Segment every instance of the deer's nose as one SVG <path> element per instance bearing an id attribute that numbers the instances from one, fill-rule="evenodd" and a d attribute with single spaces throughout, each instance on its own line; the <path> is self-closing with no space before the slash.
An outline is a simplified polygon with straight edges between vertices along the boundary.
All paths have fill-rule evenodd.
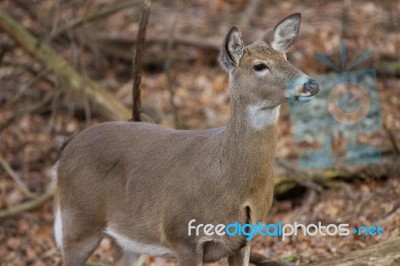
<path id="1" fill-rule="evenodd" d="M 303 88 L 304 92 L 309 93 L 313 96 L 317 94 L 318 94 L 319 90 L 319 86 L 317 82 L 315 80 L 311 79 L 309 79 L 305 84 L 304 82 Z"/>

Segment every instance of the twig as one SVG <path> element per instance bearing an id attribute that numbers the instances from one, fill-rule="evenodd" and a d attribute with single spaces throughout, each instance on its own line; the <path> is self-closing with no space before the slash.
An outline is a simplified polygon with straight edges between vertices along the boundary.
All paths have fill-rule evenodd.
<path id="1" fill-rule="evenodd" d="M 351 0 L 343 0 L 342 7 L 341 26 L 342 27 L 341 30 L 341 38 L 344 39 L 349 38 L 350 36 L 351 22 L 350 18 L 349 11 L 351 8 L 351 4 L 352 6 Z"/>
<path id="2" fill-rule="evenodd" d="M 178 109 L 176 105 L 174 97 L 175 97 L 175 91 L 173 85 L 173 80 L 172 80 L 170 68 L 171 68 L 172 60 L 171 56 L 174 40 L 176 21 L 174 17 L 173 22 L 171 28 L 170 37 L 167 43 L 166 51 L 167 55 L 166 59 L 164 63 L 164 70 L 166 75 L 167 83 L 167 87 L 170 94 L 170 104 L 171 106 L 174 119 L 175 128 L 177 129 L 181 128 L 180 120 L 179 118 Z"/>
<path id="3" fill-rule="evenodd" d="M 301 207 L 298 209 L 295 220 L 299 221 L 302 217 L 303 217 L 309 220 L 306 221 L 314 220 L 314 218 L 310 218 L 310 213 L 313 217 L 315 214 L 315 213 L 311 211 L 313 210 L 318 199 L 318 194 L 315 190 L 311 189 L 307 191 L 307 194 Z"/>
<path id="4" fill-rule="evenodd" d="M 396 137 L 392 130 L 384 123 L 384 128 L 388 136 L 393 148 L 393 150 L 398 157 L 400 155 L 400 151 L 399 147 L 397 143 Z"/>
<path id="5" fill-rule="evenodd" d="M 129 7 L 136 4 L 138 2 L 135 0 L 124 0 L 114 3 L 109 6 L 100 9 L 96 12 L 94 12 L 86 16 L 73 19 L 53 31 L 50 36 L 50 40 L 58 37 L 67 31 L 77 27 L 85 23 L 92 22 L 96 20 L 102 19 L 107 17 L 127 7 Z"/>
<path id="6" fill-rule="evenodd" d="M 17 118 L 23 114 L 28 113 L 35 112 L 41 109 L 51 102 L 54 96 L 54 93 L 48 93 L 42 100 L 38 102 L 31 105 L 25 106 L 13 112 L 11 116 L 6 119 L 1 125 L 0 123 L 0 132 L 2 131 L 14 122 L 16 118 Z"/>
<path id="7" fill-rule="evenodd" d="M 20 89 L 23 91 L 20 93 L 16 93 L 18 94 L 9 101 L 11 102 L 9 103 L 14 104 L 22 98 L 26 91 L 27 91 L 31 88 L 38 82 L 41 80 L 43 80 L 51 84 L 52 85 L 54 85 L 51 81 L 46 78 L 50 71 L 49 69 L 42 69 L 29 83 L 21 85 L 24 88 Z"/>
<path id="8" fill-rule="evenodd" d="M 46 38 L 50 41 L 52 38 L 52 36 L 51 36 L 58 27 L 61 19 L 61 10 L 65 8 L 66 7 L 62 7 L 63 4 L 62 1 L 56 1 L 54 8 L 54 15 L 51 24 L 50 36 L 46 34 Z M 73 8 L 73 10 L 72 15 L 75 16 L 76 15 L 75 8 Z"/>
<path id="9" fill-rule="evenodd" d="M 27 70 L 33 74 L 35 76 L 33 80 L 32 80 L 28 83 L 22 85 L 20 90 L 9 100 L 8 104 L 13 105 L 22 98 L 27 91 L 35 84 L 39 81 L 43 80 L 53 86 L 54 86 L 53 80 L 49 79 L 47 76 L 51 70 L 46 68 L 40 70 L 36 70 L 35 68 L 31 66 L 26 66 L 30 64 L 26 63 L 16 61 L 14 63 L 13 61 L 6 58 L 2 63 L 3 65 L 7 65 L 17 67 L 21 67 Z"/>
<path id="10" fill-rule="evenodd" d="M 343 188 L 344 191 L 350 199 L 355 200 L 358 198 L 356 194 L 354 192 L 353 187 L 352 187 L 345 182 L 343 181 L 339 181 L 339 184 L 341 188 Z"/>
<path id="11" fill-rule="evenodd" d="M 9 164 L 2 156 L 0 153 L 0 163 L 6 171 L 14 181 L 18 187 L 24 195 L 30 198 L 34 198 L 36 197 L 36 193 L 31 192 L 26 186 L 21 179 L 15 172 Z"/>
<path id="12" fill-rule="evenodd" d="M 142 15 L 140 20 L 139 29 L 137 36 L 138 43 L 137 44 L 133 61 L 133 66 L 132 77 L 133 81 L 132 92 L 132 101 L 133 105 L 132 112 L 132 121 L 141 121 L 141 101 L 140 96 L 141 94 L 140 87 L 142 72 L 142 61 L 143 55 L 146 36 L 146 31 L 151 9 L 151 0 L 143 0 L 142 5 Z"/>
<path id="13" fill-rule="evenodd" d="M 384 225 L 390 223 L 395 218 L 400 216 L 400 202 L 396 202 L 398 203 L 394 204 L 393 209 L 386 214 L 382 217 L 378 218 L 380 219 L 374 224 Z"/>
<path id="14" fill-rule="evenodd" d="M 49 24 L 48 24 L 46 19 L 47 19 L 53 15 L 54 14 L 46 14 L 46 16 L 41 16 L 41 11 L 38 4 L 31 0 L 14 0 L 13 2 L 20 8 L 27 13 L 28 16 L 31 17 L 34 21 L 39 23 L 39 29 L 44 32 Z"/>
<path id="15" fill-rule="evenodd" d="M 12 59 L 8 56 L 6 57 L 4 57 L 1 61 L 1 65 L 17 68 L 22 68 L 31 73 L 32 75 L 37 76 L 39 75 L 43 79 L 50 82 L 50 83 L 53 81 L 46 80 L 43 74 L 43 73 L 47 73 L 48 69 L 42 69 L 44 68 L 38 69 L 37 69 L 31 64 L 27 62 L 22 61 L 18 61 L 16 58 L 12 58 Z"/>
<path id="16" fill-rule="evenodd" d="M 50 186 L 46 191 L 46 192 L 36 197 L 31 200 L 12 207 L 2 211 L 0 211 L 0 221 L 4 219 L 9 217 L 18 215 L 25 212 L 38 208 L 54 196 L 55 192 L 55 190 L 54 186 Z"/>

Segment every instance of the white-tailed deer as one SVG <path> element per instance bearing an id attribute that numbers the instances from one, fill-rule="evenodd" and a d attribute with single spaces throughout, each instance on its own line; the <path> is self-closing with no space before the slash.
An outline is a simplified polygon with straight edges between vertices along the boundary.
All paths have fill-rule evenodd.
<path id="1" fill-rule="evenodd" d="M 288 62 L 285 54 L 297 37 L 301 18 L 300 14 L 292 14 L 280 22 L 259 40 L 245 47 L 237 28 L 233 27 L 227 35 L 220 54 L 221 65 L 229 74 L 229 84 L 231 92 L 232 115 L 227 127 L 200 131 L 174 130 L 150 123 L 108 122 L 90 127 L 79 134 L 68 144 L 62 153 L 57 168 L 57 191 L 55 229 L 56 242 L 62 251 L 64 265 L 71 266 L 82 265 L 106 235 L 112 237 L 121 248 L 122 256 L 118 262 L 122 265 L 132 265 L 142 253 L 158 256 L 176 256 L 179 266 L 194 266 L 228 257 L 229 265 L 248 265 L 249 261 L 256 261 L 255 256 L 250 256 L 250 243 L 242 236 L 188 234 L 188 222 L 195 218 L 197 224 L 227 224 L 236 222 L 254 224 L 263 219 L 271 207 L 274 186 L 273 167 L 277 137 L 276 132 L 280 105 L 290 99 L 307 100 L 319 92 L 318 84 Z M 307 80 L 294 90 L 286 90 L 286 81 L 301 77 Z"/>

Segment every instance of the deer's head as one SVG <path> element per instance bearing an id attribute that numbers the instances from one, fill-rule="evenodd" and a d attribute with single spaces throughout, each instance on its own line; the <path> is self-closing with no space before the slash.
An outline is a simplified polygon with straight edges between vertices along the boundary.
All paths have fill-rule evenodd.
<path id="1" fill-rule="evenodd" d="M 295 41 L 298 35 L 301 18 L 301 16 L 298 12 L 287 17 L 281 21 L 273 28 L 268 30 L 261 39 L 247 46 L 244 45 L 239 30 L 234 26 L 227 35 L 220 54 L 220 61 L 223 68 L 229 73 L 229 77 L 232 99 L 236 104 L 248 110 L 254 114 L 261 115 L 258 111 L 268 111 L 291 99 L 295 100 L 306 101 L 310 99 L 319 92 L 319 87 L 317 83 L 293 65 L 287 60 L 286 53 Z M 287 83 L 291 80 L 299 80 L 296 86 L 289 90 L 287 88 Z"/>

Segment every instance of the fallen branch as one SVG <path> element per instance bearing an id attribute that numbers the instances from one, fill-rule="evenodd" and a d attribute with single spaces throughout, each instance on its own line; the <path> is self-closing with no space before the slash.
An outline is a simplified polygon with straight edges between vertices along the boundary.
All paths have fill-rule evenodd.
<path id="1" fill-rule="evenodd" d="M 373 68 L 376 69 L 378 77 L 386 77 L 386 78 L 390 77 L 395 78 L 399 78 L 400 76 L 400 62 L 398 61 L 389 61 L 381 59 L 382 60 L 374 60 L 373 63 Z"/>
<path id="2" fill-rule="evenodd" d="M 15 216 L 25 212 L 33 210 L 41 206 L 53 197 L 55 193 L 55 188 L 52 186 L 46 190 L 46 192 L 36 197 L 31 200 L 12 207 L 5 210 L 0 211 L 0 221 L 9 217 Z"/>
<path id="3" fill-rule="evenodd" d="M 372 266 L 377 265 L 381 266 L 398 265 L 400 264 L 400 257 L 399 253 L 400 239 L 399 237 L 393 239 L 385 241 L 381 243 L 370 246 L 366 248 L 348 253 L 335 258 L 323 260 L 323 261 L 310 264 L 310 266 L 335 266 L 339 265 L 354 266 L 359 266 L 363 265 L 367 266 L 371 265 Z"/>
<path id="4" fill-rule="evenodd" d="M 34 57 L 42 61 L 45 67 L 52 70 L 56 75 L 64 79 L 67 87 L 76 95 L 80 97 L 84 96 L 92 101 L 94 105 L 94 109 L 106 118 L 110 120 L 127 120 L 130 115 L 130 110 L 117 100 L 112 94 L 108 92 L 98 84 L 81 76 L 67 61 L 47 45 L 38 41 L 34 36 L 25 30 L 22 26 L 9 16 L 2 11 L 0 14 L 0 28 L 16 41 L 23 49 Z"/>
<path id="5" fill-rule="evenodd" d="M 17 186 L 26 197 L 30 198 L 34 198 L 36 197 L 36 193 L 31 192 L 26 186 L 21 179 L 15 172 L 6 160 L 0 155 L 0 163 L 8 174 L 13 179 Z"/>
<path id="6" fill-rule="evenodd" d="M 140 87 L 142 72 L 142 62 L 143 56 L 146 37 L 146 31 L 151 9 L 151 0 L 143 0 L 142 5 L 142 15 L 140 21 L 139 28 L 137 36 L 138 43 L 137 43 L 133 61 L 133 66 L 132 77 L 133 81 L 132 92 L 132 105 L 133 103 L 132 112 L 132 121 L 141 121 L 141 98 L 140 100 L 141 92 Z"/>
<path id="7" fill-rule="evenodd" d="M 95 12 L 85 16 L 73 19 L 53 31 L 50 35 L 50 39 L 54 39 L 58 37 L 66 32 L 83 24 L 95 21 L 101 19 L 105 18 L 119 11 L 131 6 L 135 5 L 139 1 L 133 0 L 123 0 L 112 4 L 106 7 L 102 8 Z"/>
<path id="8" fill-rule="evenodd" d="M 276 261 L 265 256 L 254 252 L 251 252 L 250 257 L 250 263 L 255 265 L 258 266 L 282 266 L 287 265 L 277 261 Z"/>
<path id="9" fill-rule="evenodd" d="M 276 174 L 275 189 L 275 195 L 281 195 L 297 187 L 305 187 L 320 192 L 323 188 L 339 186 L 339 181 L 352 181 L 371 177 L 371 173 L 375 174 L 376 179 L 382 176 L 389 176 L 393 173 L 398 173 L 400 170 L 400 165 L 397 161 L 393 161 L 393 158 L 398 158 L 391 150 L 389 151 L 381 151 L 381 162 L 374 164 L 360 164 L 356 165 L 348 164 L 346 162 L 336 165 L 331 169 L 310 169 L 300 168 L 293 162 L 281 158 L 277 158 L 274 170 Z"/>

